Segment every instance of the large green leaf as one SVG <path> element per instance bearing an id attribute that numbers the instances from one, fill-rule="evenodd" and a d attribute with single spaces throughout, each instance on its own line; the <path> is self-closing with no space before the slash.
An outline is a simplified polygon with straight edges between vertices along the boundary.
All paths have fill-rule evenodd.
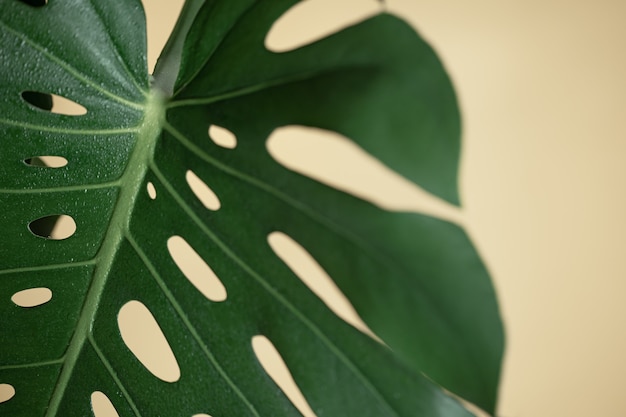
<path id="1" fill-rule="evenodd" d="M 251 347 L 252 336 L 264 335 L 275 345 L 317 416 L 462 416 L 470 414 L 431 380 L 493 413 L 504 337 L 489 276 L 465 234 L 458 226 L 419 214 L 389 212 L 283 168 L 268 155 L 264 142 L 275 128 L 287 125 L 306 125 L 340 132 L 402 175 L 451 202 L 457 202 L 456 178 L 459 153 L 459 117 L 452 87 L 436 55 L 408 25 L 385 13 L 309 46 L 282 55 L 267 51 L 262 42 L 272 23 L 297 1 L 291 0 L 213 0 L 190 2 L 156 70 L 153 89 L 146 70 L 144 16 L 138 0 L 52 0 L 38 8 L 17 0 L 1 0 L 0 25 L 0 205 L 5 212 L 0 222 L 4 237 L 0 250 L 0 382 L 14 386 L 16 395 L 0 405 L 0 414 L 15 416 L 90 416 L 90 394 L 100 390 L 110 398 L 120 416 L 193 415 L 284 416 L 300 414 L 262 369 Z M 298 279 L 268 245 L 268 235 L 276 230 L 290 236 L 315 257 L 386 346 L 342 321 Z M 155 378 L 128 349 L 121 337 L 116 316 L 129 300 L 139 300 L 153 313 L 171 346 L 181 370 L 181 379 L 172 383 Z M 210 301 L 187 280 L 168 252 L 166 243 L 171 236 L 182 236 L 214 270 L 228 292 L 225 302 Z M 30 221 L 58 213 L 74 217 L 77 233 L 65 240 L 46 239 L 29 231 Z M 190 188 L 185 177 L 191 169 L 219 196 L 220 210 L 208 211 Z M 10 301 L 14 293 L 34 286 L 52 289 L 52 300 L 38 307 L 22 308 Z M 89 111 L 80 117 L 51 113 L 44 97 L 53 93 L 78 102 Z M 225 127 L 237 136 L 236 149 L 219 148 L 206 134 L 210 124 Z M 70 163 L 63 168 L 26 165 L 26 159 L 44 155 L 64 156 Z M 156 200 L 145 192 L 148 182 L 156 188 Z"/>

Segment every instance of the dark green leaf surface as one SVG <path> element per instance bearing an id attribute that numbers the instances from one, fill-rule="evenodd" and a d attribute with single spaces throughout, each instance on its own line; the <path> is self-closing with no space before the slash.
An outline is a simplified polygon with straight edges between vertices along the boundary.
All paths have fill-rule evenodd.
<path id="1" fill-rule="evenodd" d="M 283 168 L 266 152 L 265 140 L 276 127 L 295 124 L 319 127 L 342 133 L 392 168 L 441 197 L 457 203 L 456 181 L 459 150 L 459 118 L 453 90 L 436 56 L 404 22 L 383 14 L 310 46 L 281 55 L 266 51 L 262 42 L 271 25 L 295 1 L 209 0 L 201 7 L 184 43 L 173 43 L 170 52 L 183 50 L 178 79 L 174 86 L 171 70 L 178 67 L 177 57 L 164 56 L 155 85 L 175 93 L 169 101 L 149 89 L 145 58 L 144 16 L 138 1 L 54 1 L 36 8 L 16 0 L 2 0 L 0 6 L 0 204 L 5 213 L 0 222 L 5 239 L 0 247 L 0 382 L 15 386 L 16 397 L 0 405 L 1 416 L 91 416 L 90 394 L 99 390 L 107 395 L 121 416 L 189 416 L 199 413 L 221 416 L 288 416 L 300 414 L 260 366 L 250 345 L 253 335 L 265 335 L 278 350 L 317 416 L 463 416 L 470 415 L 431 380 L 492 412 L 495 404 L 502 347 L 502 331 L 492 286 L 481 261 L 460 227 L 414 213 L 391 213 Z M 382 345 L 337 318 L 271 250 L 266 237 L 275 230 L 289 235 L 315 257 L 387 346 Z M 171 346 L 181 370 L 180 381 L 162 382 L 145 369 L 121 340 L 117 319 L 121 306 L 138 299 L 153 313 Z M 185 278 L 168 253 L 167 239 L 181 235 L 213 269 L 228 291 L 226 302 L 210 302 Z M 59 241 L 35 237 L 26 226 L 35 219 L 58 214 L 72 215 L 78 227 L 73 237 Z M 88 109 L 84 116 L 59 115 L 31 105 L 22 98 L 23 91 L 65 96 Z M 188 169 L 197 174 L 218 196 L 222 207 L 215 212 L 205 209 L 184 180 Z M 10 299 L 17 291 L 44 286 L 53 291 L 52 301 L 35 308 L 17 307 Z M 206 135 L 211 123 L 228 128 L 237 135 L 237 149 L 219 148 Z M 70 162 L 63 168 L 29 166 L 22 161 L 36 155 L 60 155 Z M 153 201 L 145 191 L 148 181 L 155 185 L 157 196 Z"/>

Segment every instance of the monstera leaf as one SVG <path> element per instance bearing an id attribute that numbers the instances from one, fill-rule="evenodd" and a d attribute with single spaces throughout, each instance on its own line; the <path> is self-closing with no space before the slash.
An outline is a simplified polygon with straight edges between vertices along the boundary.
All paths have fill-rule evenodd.
<path id="1" fill-rule="evenodd" d="M 459 153 L 459 118 L 452 86 L 435 54 L 407 24 L 385 12 L 308 46 L 285 53 L 269 52 L 263 42 L 272 24 L 297 0 L 209 0 L 188 2 L 152 78 L 147 71 L 144 14 L 139 0 L 0 0 L 0 225 L 4 239 L 0 245 L 0 384 L 15 391 L 0 407 L 0 416 L 91 416 L 94 392 L 107 397 L 120 416 L 291 416 L 300 414 L 257 360 L 251 341 L 261 334 L 275 346 L 313 411 L 319 416 L 469 416 L 450 391 L 490 412 L 494 411 L 503 343 L 502 329 L 491 281 L 469 239 L 458 226 L 425 215 L 387 211 L 283 167 L 266 151 L 266 139 L 278 126 L 301 125 L 338 132 L 394 170 L 439 197 L 458 204 L 456 182 Z M 267 238 L 277 231 L 307 250 L 330 276 L 379 339 L 372 338 L 343 321 L 301 281 L 273 250 Z M 168 342 L 180 375 L 170 381 L 158 378 L 137 358 L 120 333 L 118 317 L 131 302 L 151 312 Z M 206 279 L 220 280 L 222 296 L 206 295 L 178 266 L 167 244 L 182 241 L 207 264 Z M 48 288 L 50 301 L 30 308 L 15 302 L 16 294 L 34 288 Z M 77 228 L 71 237 L 57 240 L 49 231 L 57 215 L 71 216 Z M 87 113 L 71 116 L 50 111 L 51 94 L 80 104 Z M 219 146 L 206 134 L 210 126 L 218 126 L 235 134 L 236 148 Z M 193 175 L 215 194 L 215 203 L 207 207 L 187 181 Z M 44 156 L 64 157 L 65 166 L 46 166 Z"/>

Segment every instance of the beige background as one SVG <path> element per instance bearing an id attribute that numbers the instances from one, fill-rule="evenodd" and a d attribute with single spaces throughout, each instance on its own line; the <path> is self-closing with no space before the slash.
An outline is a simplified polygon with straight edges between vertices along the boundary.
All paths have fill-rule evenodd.
<path id="1" fill-rule="evenodd" d="M 310 140 L 310 132 L 302 132 L 297 149 L 282 139 L 295 133 L 287 129 L 272 139 L 270 152 L 286 165 L 330 182 L 389 208 L 422 210 L 465 224 L 493 273 L 507 326 L 508 341 L 499 412 L 502 417 L 587 416 L 620 417 L 626 415 L 626 397 L 620 392 L 626 385 L 626 339 L 623 335 L 626 263 L 621 255 L 626 247 L 625 190 L 626 167 L 620 163 L 626 147 L 621 123 L 626 105 L 626 54 L 626 1 L 523 1 L 388 0 L 388 9 L 410 21 L 436 48 L 452 75 L 460 97 L 465 126 L 461 184 L 464 208 L 459 212 L 379 168 L 335 136 L 318 137 L 315 141 L 333 149 L 337 157 L 322 167 L 316 162 L 322 150 Z M 303 10 L 295 11 L 276 25 L 268 39 L 269 48 L 285 49 L 344 23 L 364 16 L 380 8 L 376 0 L 308 0 Z M 146 0 L 151 68 L 181 5 L 181 0 Z M 311 260 L 295 252 L 290 255 L 310 277 L 324 279 Z M 103 408 L 98 417 L 115 415 Z"/>

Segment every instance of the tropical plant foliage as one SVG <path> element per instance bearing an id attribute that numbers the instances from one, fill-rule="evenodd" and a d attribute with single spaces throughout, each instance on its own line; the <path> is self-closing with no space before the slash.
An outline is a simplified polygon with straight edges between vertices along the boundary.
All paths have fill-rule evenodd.
<path id="1" fill-rule="evenodd" d="M 457 105 L 451 83 L 434 52 L 407 24 L 385 12 L 320 41 L 290 52 L 274 53 L 263 47 L 269 27 L 297 0 L 221 0 L 189 1 L 151 79 L 147 70 L 144 14 L 139 0 L 51 0 L 47 2 L 0 0 L 0 227 L 4 236 L 0 248 L 0 384 L 10 385 L 16 394 L 0 405 L 0 416 L 88 416 L 94 391 L 107 396 L 120 416 L 284 416 L 301 415 L 260 365 L 250 340 L 263 334 L 276 348 L 317 416 L 461 416 L 470 415 L 446 390 L 494 413 L 503 344 L 502 329 L 491 280 L 470 241 L 459 226 L 417 213 L 390 212 L 284 168 L 267 153 L 266 139 L 278 127 L 292 125 L 312 126 L 340 133 L 402 175 L 441 198 L 456 204 L 460 127 Z M 384 344 L 355 329 L 336 316 L 272 250 L 267 237 L 275 231 L 291 237 L 317 260 Z M 156 378 L 125 345 L 118 326 L 118 314 L 130 302 L 140 302 L 151 312 L 172 349 L 181 376 L 173 382 Z M 190 282 L 171 256 L 167 241 L 182 238 L 207 263 L 225 288 L 225 299 L 211 299 Z M 48 288 L 51 300 L 33 308 L 15 304 L 15 293 L 32 288 Z M 208 210 L 188 183 L 189 170 L 214 191 L 220 205 Z M 68 239 L 50 239 L 51 216 L 70 215 L 77 227 Z M 75 102 L 87 109 L 83 116 L 51 112 L 51 93 Z M 206 134 L 211 125 L 229 129 L 236 137 L 235 149 L 218 146 Z M 62 156 L 68 164 L 55 168 L 37 162 L 41 156 Z"/>

